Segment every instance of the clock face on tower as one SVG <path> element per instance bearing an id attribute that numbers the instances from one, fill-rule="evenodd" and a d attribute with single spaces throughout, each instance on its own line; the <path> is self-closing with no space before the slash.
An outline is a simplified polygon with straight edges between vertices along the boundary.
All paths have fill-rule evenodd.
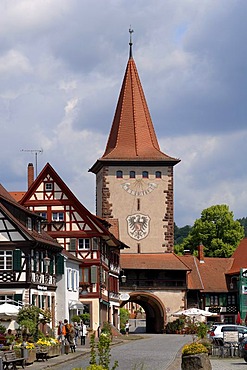
<path id="1" fill-rule="evenodd" d="M 153 182 L 145 181 L 142 179 L 135 179 L 132 181 L 126 182 L 122 184 L 121 185 L 122 188 L 129 194 L 133 196 L 141 197 L 147 195 L 157 188 L 158 186 L 157 184 Z"/>

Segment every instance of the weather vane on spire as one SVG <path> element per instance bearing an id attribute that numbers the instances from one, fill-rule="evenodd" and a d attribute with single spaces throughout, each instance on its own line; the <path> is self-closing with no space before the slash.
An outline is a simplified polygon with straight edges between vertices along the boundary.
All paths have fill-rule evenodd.
<path id="1" fill-rule="evenodd" d="M 133 46 L 132 39 L 132 34 L 134 31 L 135 30 L 131 29 L 131 24 L 129 29 L 130 37 L 130 42 L 129 43 L 130 47 L 130 51 L 129 58 L 132 58 L 132 44 Z"/>

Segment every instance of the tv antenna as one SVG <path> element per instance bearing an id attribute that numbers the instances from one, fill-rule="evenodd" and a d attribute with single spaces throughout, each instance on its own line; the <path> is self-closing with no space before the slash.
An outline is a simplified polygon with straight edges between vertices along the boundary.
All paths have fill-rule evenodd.
<path id="1" fill-rule="evenodd" d="M 21 149 L 22 152 L 27 152 L 34 153 L 35 155 L 35 171 L 36 177 L 37 179 L 37 175 L 38 159 L 38 154 L 39 154 L 43 153 L 43 149 L 35 150 L 37 149 Z"/>

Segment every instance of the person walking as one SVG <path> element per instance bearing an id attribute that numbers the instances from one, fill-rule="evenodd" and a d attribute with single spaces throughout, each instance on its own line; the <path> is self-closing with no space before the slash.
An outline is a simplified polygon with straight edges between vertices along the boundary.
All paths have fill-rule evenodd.
<path id="1" fill-rule="evenodd" d="M 128 319 L 125 324 L 125 331 L 127 337 L 129 334 L 129 329 L 130 325 Z"/>
<path id="2" fill-rule="evenodd" d="M 81 345 L 85 345 L 85 343 L 87 332 L 87 328 L 83 321 L 82 321 L 79 328 L 79 336 L 81 341 Z"/>
<path id="3" fill-rule="evenodd" d="M 64 328 L 63 322 L 60 319 L 58 326 L 57 334 L 58 336 L 57 338 L 60 343 L 63 343 L 64 341 L 64 335 L 66 334 Z"/>

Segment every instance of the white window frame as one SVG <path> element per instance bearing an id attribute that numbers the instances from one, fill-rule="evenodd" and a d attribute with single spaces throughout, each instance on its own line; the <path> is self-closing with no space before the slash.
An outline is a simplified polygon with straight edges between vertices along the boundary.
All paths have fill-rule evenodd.
<path id="1" fill-rule="evenodd" d="M 12 270 L 13 268 L 13 252 L 11 251 L 0 251 L 0 258 L 1 262 L 3 262 L 3 268 L 0 268 L 1 272 L 3 269 L 3 271 L 8 270 Z M 10 264 L 10 258 L 11 260 L 11 267 Z M 2 265 L 2 263 L 0 264 Z"/>
<path id="2" fill-rule="evenodd" d="M 64 221 L 64 213 L 62 212 L 52 212 L 52 221 L 56 221 L 59 222 Z"/>
<path id="3" fill-rule="evenodd" d="M 78 238 L 78 250 L 90 250 L 90 238 Z M 81 243 L 82 240 L 82 245 L 80 245 Z"/>

